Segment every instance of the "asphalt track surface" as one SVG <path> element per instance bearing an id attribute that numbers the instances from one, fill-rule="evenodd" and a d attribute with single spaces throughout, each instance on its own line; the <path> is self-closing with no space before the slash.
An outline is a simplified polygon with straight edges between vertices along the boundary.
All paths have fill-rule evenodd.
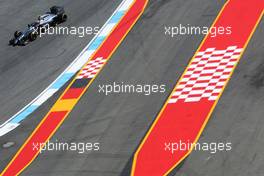
<path id="1" fill-rule="evenodd" d="M 0 105 L 0 122 L 1 124 L 17 112 L 32 100 L 50 84 L 78 55 L 85 46 L 87 45 L 94 35 L 87 35 L 83 38 L 67 35 L 47 35 L 40 38 L 24 47 L 14 47 L 8 46 L 8 42 L 13 36 L 14 30 L 24 30 L 29 22 L 33 22 L 40 15 L 48 11 L 51 6 L 56 5 L 64 6 L 69 18 L 68 21 L 60 26 L 85 26 L 89 26 L 93 27 L 98 26 L 102 26 L 120 3 L 120 0 L 114 2 L 93 0 L 78 0 L 73 2 L 69 0 L 44 1 L 22 1 L 13 0 L 9 1 L 0 1 L 0 7 L 1 40 L 0 59 L 0 79 L 2 83 L 0 85 Z M 16 143 L 10 154 L 15 152 L 29 134 L 40 120 L 48 109 L 45 108 L 41 110 L 41 115 L 37 112 L 29 117 L 29 123 L 25 122 L 24 126 L 13 133 L 10 133 L 11 137 L 7 135 L 0 140 L 1 146 L 8 141 L 12 141 Z M 6 151 L 1 148 L 0 152 L 4 161 Z M 48 106 L 52 105 L 58 94 L 49 102 L 47 102 Z M 2 169 L 6 163 L 0 168 Z"/>
<path id="2" fill-rule="evenodd" d="M 208 0 L 196 1 L 152 0 L 143 15 L 83 97 L 52 139 L 67 142 L 100 142 L 100 152 L 93 152 L 89 154 L 77 154 L 73 152 L 47 152 L 39 155 L 29 168 L 21 175 L 66 175 L 128 175 L 133 153 L 162 106 L 164 102 L 199 45 L 203 37 L 202 35 L 192 36 L 179 36 L 172 38 L 164 35 L 164 25 L 191 24 L 201 26 L 210 26 L 225 1 L 212 2 Z M 261 175 L 264 171 L 262 166 L 263 162 L 263 114 L 263 90 L 264 83 L 263 42 L 260 37 L 264 35 L 264 24 L 263 19 L 256 31 L 215 110 L 200 140 L 204 142 L 231 141 L 233 145 L 232 151 L 228 153 L 222 152 L 211 154 L 207 152 L 193 152 L 180 167 L 175 170 L 175 176 L 194 175 L 220 176 L 225 175 Z M 73 59 L 85 45 L 90 38 L 78 39 L 71 37 L 51 36 L 37 41 L 25 47 L 13 48 L 1 43 L 0 81 L 1 101 L 0 113 L 3 118 L 7 118 L 32 99 L 52 81 Z M 100 1 L 65 1 L 61 4 L 72 8 L 73 19 L 66 24 L 103 24 L 120 2 Z M 2 29 L 1 41 L 9 41 L 11 29 L 17 29 L 18 23 L 22 28 L 26 23 L 22 20 L 18 19 L 16 13 L 21 13 L 20 18 L 30 21 L 39 14 L 40 10 L 44 11 L 54 4 L 49 1 L 31 2 L 10 1 L 1 3 L 1 8 L 13 5 L 14 11 L 1 9 L 1 14 L 11 14 L 11 20 Z M 10 148 L 0 148 L 1 163 L 0 168 L 2 170 L 31 131 L 44 115 L 57 97 L 56 95 L 28 118 L 14 131 L 0 139 L 0 144 L 11 141 L 16 143 Z M 115 82 L 151 84 L 166 84 L 166 93 L 147 96 L 135 94 L 113 94 L 106 96 L 98 92 L 98 85 Z M 7 19 L 2 15 L 0 16 L 1 24 L 7 23 Z M 25 10 L 18 10 L 24 5 Z"/>
<path id="3" fill-rule="evenodd" d="M 1 8 L 0 11 L 1 15 L 0 19 L 1 29 L 1 47 L 0 51 L 1 55 L 0 70 L 0 79 L 1 83 L 0 88 L 1 94 L 0 99 L 0 122 L 1 124 L 17 112 L 32 100 L 54 80 L 75 58 L 88 43 L 94 35 L 86 35 L 83 39 L 73 35 L 46 35 L 31 43 L 24 47 L 15 47 L 15 48 L 8 46 L 9 40 L 13 37 L 13 33 L 17 30 L 24 30 L 28 24 L 36 20 L 38 16 L 48 11 L 51 6 L 56 5 L 65 6 L 65 10 L 69 17 L 69 21 L 59 26 L 77 26 L 89 26 L 93 27 L 97 26 L 101 27 L 120 3 L 121 0 L 110 2 L 105 0 L 101 1 L 91 0 L 87 1 L 83 0 L 78 0 L 75 2 L 68 0 L 44 1 L 24 1 L 12 0 L 10 1 L 0 1 Z"/>

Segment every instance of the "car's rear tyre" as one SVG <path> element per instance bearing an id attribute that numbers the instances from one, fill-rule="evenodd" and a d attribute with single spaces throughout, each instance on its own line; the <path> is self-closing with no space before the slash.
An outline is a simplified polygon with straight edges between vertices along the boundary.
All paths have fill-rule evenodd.
<path id="1" fill-rule="evenodd" d="M 58 8 L 55 6 L 54 6 L 50 8 L 50 12 L 53 14 L 57 14 L 58 12 Z"/>
<path id="2" fill-rule="evenodd" d="M 23 33 L 19 31 L 15 31 L 14 36 L 16 38 L 18 37 Z"/>

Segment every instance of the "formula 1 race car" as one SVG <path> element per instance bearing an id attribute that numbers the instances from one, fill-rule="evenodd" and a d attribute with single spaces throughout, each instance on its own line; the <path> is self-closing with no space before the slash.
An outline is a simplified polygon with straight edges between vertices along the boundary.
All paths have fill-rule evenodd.
<path id="1" fill-rule="evenodd" d="M 36 22 L 33 23 L 28 25 L 28 28 L 24 31 L 23 32 L 19 31 L 15 31 L 14 36 L 14 38 L 9 41 L 9 45 L 15 46 L 18 45 L 26 45 L 29 41 L 33 41 L 37 38 L 38 34 L 38 30 L 39 24 Z"/>
<path id="2" fill-rule="evenodd" d="M 28 27 L 24 32 L 16 31 L 14 34 L 14 38 L 9 41 L 9 45 L 15 46 L 18 45 L 26 45 L 28 42 L 33 41 L 36 39 L 40 32 L 40 30 L 47 30 L 49 26 L 56 26 L 56 25 L 66 21 L 67 19 L 67 15 L 66 15 L 63 7 L 55 6 L 54 6 L 50 8 L 50 12 L 48 12 L 43 15 L 39 16 L 37 21 L 32 23 L 28 25 Z"/>

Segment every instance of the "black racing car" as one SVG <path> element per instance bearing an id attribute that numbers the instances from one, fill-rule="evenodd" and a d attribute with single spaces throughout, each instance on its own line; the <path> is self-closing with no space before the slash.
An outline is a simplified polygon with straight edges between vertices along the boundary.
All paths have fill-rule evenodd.
<path id="1" fill-rule="evenodd" d="M 33 23 L 28 25 L 28 28 L 24 31 L 23 32 L 19 31 L 15 31 L 14 36 L 14 38 L 9 41 L 9 45 L 15 46 L 18 45 L 26 45 L 29 41 L 33 41 L 37 38 L 38 34 L 38 31 L 39 23 L 35 22 Z"/>
<path id="2" fill-rule="evenodd" d="M 39 34 L 40 30 L 45 30 L 50 26 L 56 26 L 56 25 L 66 21 L 67 19 L 67 15 L 66 15 L 63 7 L 55 6 L 54 6 L 50 8 L 50 12 L 48 12 L 43 15 L 39 16 L 37 21 L 32 23 L 28 25 L 28 28 L 24 31 L 23 32 L 17 31 L 14 34 L 14 38 L 9 41 L 9 45 L 15 46 L 18 45 L 26 45 L 28 42 L 33 41 L 36 39 Z"/>

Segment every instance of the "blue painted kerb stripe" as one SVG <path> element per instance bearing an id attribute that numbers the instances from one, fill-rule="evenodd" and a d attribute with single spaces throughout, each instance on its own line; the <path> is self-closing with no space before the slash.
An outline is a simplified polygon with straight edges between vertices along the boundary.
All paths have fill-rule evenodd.
<path id="1" fill-rule="evenodd" d="M 39 107 L 36 105 L 32 105 L 28 107 L 19 114 L 9 122 L 12 123 L 18 123 L 25 119 L 25 118 L 35 110 Z"/>
<path id="2" fill-rule="evenodd" d="M 51 89 L 59 89 L 68 81 L 69 81 L 74 74 L 75 73 L 64 73 L 57 81 L 52 84 Z"/>
<path id="3" fill-rule="evenodd" d="M 115 14 L 113 15 L 109 22 L 110 23 L 117 23 L 122 17 L 125 13 L 126 12 L 124 9 L 123 11 L 119 11 Z"/>
<path id="4" fill-rule="evenodd" d="M 87 50 L 95 50 L 99 47 L 106 37 L 107 36 L 100 36 L 96 38 L 91 44 L 88 48 Z"/>

